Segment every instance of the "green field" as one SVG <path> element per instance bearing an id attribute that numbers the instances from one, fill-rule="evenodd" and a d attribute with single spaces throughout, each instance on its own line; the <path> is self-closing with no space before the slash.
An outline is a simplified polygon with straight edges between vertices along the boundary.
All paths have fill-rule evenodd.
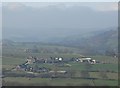
<path id="1" fill-rule="evenodd" d="M 118 65 L 116 60 L 116 63 L 115 63 L 113 58 L 110 57 L 110 59 L 109 63 L 105 64 L 98 64 L 92 65 L 92 69 L 90 69 L 94 71 L 97 70 L 102 70 L 105 71 L 103 70 L 112 71 L 118 72 Z M 8 57 L 4 57 L 4 55 L 2 60 L 3 68 L 10 68 L 23 63 L 25 62 L 26 58 L 20 58 Z M 69 63 L 72 65 L 70 69 L 75 70 L 84 70 L 84 64 L 80 63 Z M 103 57 L 103 55 L 101 60 L 100 59 L 96 59 L 96 57 L 93 58 L 100 61 L 102 61 L 103 61 Z M 42 66 L 46 66 L 45 67 L 49 66 L 49 64 L 42 64 Z M 72 55 L 67 55 L 64 57 L 69 57 Z M 104 59 L 107 59 L 108 59 L 108 57 L 106 58 L 106 57 L 105 55 Z M 50 54 L 46 56 L 52 56 Z M 107 60 L 105 60 L 106 63 Z M 40 56 L 42 56 L 41 54 Z M 63 54 L 62 56 L 64 56 Z M 111 60 L 111 64 L 110 62 Z"/>
<path id="2" fill-rule="evenodd" d="M 86 56 L 91 58 L 101 62 L 102 63 L 91 65 L 91 67 L 90 68 L 83 63 L 72 62 L 68 63 L 72 66 L 68 67 L 63 66 L 61 67 L 55 66 L 51 64 L 38 64 L 39 67 L 43 67 L 50 68 L 53 70 L 57 69 L 60 70 L 68 70 L 74 73 L 73 78 L 43 78 L 37 77 L 33 78 L 23 77 L 4 77 L 3 80 L 3 84 L 6 85 L 12 85 L 16 86 L 21 85 L 40 85 L 63 86 L 77 86 L 75 85 L 84 86 L 88 85 L 93 86 L 117 86 L 118 84 L 118 59 L 113 57 L 107 56 L 103 56 L 98 55 L 94 56 Z M 33 47 L 33 45 L 24 45 L 24 46 L 20 44 L 21 45 L 17 44 L 16 45 L 9 47 L 7 47 L 3 48 L 2 66 L 2 68 L 6 70 L 10 70 L 18 65 L 19 65 L 25 62 L 27 57 L 30 56 L 42 57 L 43 58 L 56 57 L 71 58 L 75 57 L 76 58 L 83 56 L 85 56 L 78 53 L 25 53 L 24 50 L 26 48 Z M 46 46 L 41 45 L 43 46 L 36 46 L 40 49 L 41 47 L 42 49 L 44 48 L 46 49 L 47 47 L 50 51 L 51 50 L 57 47 L 62 49 L 63 50 L 67 48 L 69 50 L 78 51 L 77 49 L 73 48 L 64 47 L 60 46 L 48 46 L 44 45 Z M 83 76 L 82 75 L 81 72 L 83 71 L 87 71 L 87 69 L 91 79 L 92 78 L 95 80 L 89 79 L 79 78 Z M 102 72 L 106 72 L 105 73 L 107 77 L 108 78 L 101 77 Z M 26 74 L 24 72 L 20 74 Z"/>
<path id="3" fill-rule="evenodd" d="M 93 80 L 83 79 L 71 79 L 67 78 L 69 79 L 65 78 L 67 79 L 57 78 L 53 79 L 49 78 L 30 78 L 32 79 L 21 77 L 15 77 L 17 78 L 13 77 L 8 77 L 2 80 L 5 80 L 7 82 L 15 82 L 25 85 L 31 85 L 35 86 L 39 85 L 40 86 L 41 85 L 50 86 L 48 85 L 53 86 L 59 86 L 57 85 L 66 86 L 77 86 L 75 85 L 79 86 L 83 86 L 87 85 L 94 86 L 104 86 L 102 85 L 107 86 L 114 86 L 118 85 L 118 82 L 115 80 L 94 80 L 92 81 Z M 94 83 L 92 82 L 94 81 Z"/>

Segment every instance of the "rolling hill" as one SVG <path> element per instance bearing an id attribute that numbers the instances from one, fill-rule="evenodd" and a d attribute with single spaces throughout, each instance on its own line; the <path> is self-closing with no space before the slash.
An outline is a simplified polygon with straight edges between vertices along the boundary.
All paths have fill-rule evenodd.
<path id="1" fill-rule="evenodd" d="M 14 43 L 20 44 L 18 43 L 23 44 L 21 43 L 25 44 L 24 43 L 31 45 L 31 44 L 39 46 L 40 45 L 42 45 L 47 48 L 45 45 L 49 46 L 53 46 L 62 47 L 60 46 L 71 48 L 69 49 L 75 48 L 77 48 L 74 50 L 72 50 L 70 51 L 73 52 L 73 51 L 76 52 L 78 52 L 84 55 L 96 55 L 100 54 L 104 55 L 106 51 L 114 52 L 117 53 L 118 51 L 118 31 L 114 29 L 112 30 L 105 30 L 94 32 L 83 34 L 76 35 L 72 36 L 65 37 L 58 39 L 57 38 L 55 39 L 48 40 L 50 41 L 46 43 L 44 42 L 13 42 L 9 40 L 3 40 L 3 44 L 6 45 L 10 46 L 16 44 Z M 77 49 L 78 50 L 76 51 L 75 50 Z"/>
<path id="2" fill-rule="evenodd" d="M 112 50 L 116 52 L 117 52 L 118 46 L 118 31 L 116 30 L 105 30 L 107 31 L 97 32 L 92 32 L 94 33 L 87 35 L 86 33 L 86 36 L 81 35 L 71 36 L 73 37 L 68 37 L 58 43 L 58 44 L 66 46 L 75 47 L 80 48 L 83 52 L 88 53 L 98 53 L 102 54 L 106 53 L 104 52 L 108 50 Z"/>

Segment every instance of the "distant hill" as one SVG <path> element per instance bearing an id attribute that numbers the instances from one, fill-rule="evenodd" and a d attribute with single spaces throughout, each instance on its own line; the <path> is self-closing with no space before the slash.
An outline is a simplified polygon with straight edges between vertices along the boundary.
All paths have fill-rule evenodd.
<path id="1" fill-rule="evenodd" d="M 14 44 L 14 41 L 7 39 L 2 39 L 2 46 L 9 46 Z"/>
<path id="2" fill-rule="evenodd" d="M 73 36 L 75 37 L 71 36 L 73 37 L 68 37 L 62 41 L 58 43 L 65 46 L 75 47 L 80 48 L 83 52 L 84 53 L 95 53 L 93 54 L 98 53 L 102 54 L 105 53 L 106 50 L 113 50 L 117 52 L 118 47 L 117 43 L 118 45 L 118 31 L 116 30 L 106 30 L 108 31 L 96 32 L 92 32 L 94 33 L 87 35 L 86 33 L 86 36 L 81 35 Z"/>
<path id="3" fill-rule="evenodd" d="M 84 55 L 92 55 L 103 54 L 101 55 L 105 54 L 106 51 L 110 51 L 110 52 L 112 51 L 117 52 L 118 48 L 118 31 L 114 29 L 112 30 L 96 31 L 94 32 L 81 34 L 73 36 L 69 36 L 64 38 L 61 38 L 57 40 L 57 38 L 54 42 L 54 39 L 47 43 L 43 42 L 23 42 L 25 43 L 21 42 L 22 43 L 18 42 L 16 42 L 9 40 L 3 40 L 3 45 L 8 46 L 12 46 L 16 44 L 16 43 L 18 44 L 20 43 L 21 44 L 27 44 L 32 45 L 30 44 L 37 45 L 41 45 L 45 46 L 46 45 L 51 46 L 55 46 L 60 47 L 58 46 L 63 46 L 67 47 L 71 49 L 71 48 L 75 48 L 78 50 L 74 52 L 80 51 L 78 52 Z"/>
<path id="4" fill-rule="evenodd" d="M 3 36 L 1 37 L 15 41 L 28 42 L 45 42 L 56 41 L 61 38 L 73 35 L 78 35 L 81 33 L 88 32 L 96 30 L 101 30 L 104 28 L 113 27 L 117 26 L 117 20 L 118 18 L 117 13 L 118 15 L 117 11 L 97 11 L 94 9 L 90 8 L 86 6 L 82 6 L 81 3 L 77 3 L 77 7 L 76 5 L 70 5 L 73 3 L 69 3 L 67 4 L 71 6 L 70 7 L 65 3 L 57 5 L 51 5 L 43 8 L 39 8 L 39 9 L 25 5 L 21 3 L 20 3 L 16 5 L 16 9 L 10 8 L 15 5 L 3 5 L 2 8 L 2 17 L 3 22 L 2 23 L 2 32 Z M 38 3 L 41 5 L 42 5 L 42 3 Z"/>

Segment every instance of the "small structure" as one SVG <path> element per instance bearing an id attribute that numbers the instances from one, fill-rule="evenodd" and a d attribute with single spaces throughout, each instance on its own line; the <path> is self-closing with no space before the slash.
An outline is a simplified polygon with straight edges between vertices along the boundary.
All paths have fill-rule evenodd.
<path id="1" fill-rule="evenodd" d="M 94 60 L 91 58 L 79 58 L 75 60 L 78 62 L 86 62 L 91 64 L 95 64 L 96 62 L 96 60 Z"/>
<path id="2" fill-rule="evenodd" d="M 59 73 L 64 74 L 68 72 L 66 71 L 58 70 L 60 71 L 49 71 L 49 73 Z"/>
<path id="3" fill-rule="evenodd" d="M 54 57 L 56 58 L 50 57 L 50 59 L 52 62 L 53 63 L 58 63 L 63 62 L 63 58 L 61 57 Z"/>
<path id="4" fill-rule="evenodd" d="M 57 59 L 60 61 L 61 61 L 64 59 L 62 58 Z"/>

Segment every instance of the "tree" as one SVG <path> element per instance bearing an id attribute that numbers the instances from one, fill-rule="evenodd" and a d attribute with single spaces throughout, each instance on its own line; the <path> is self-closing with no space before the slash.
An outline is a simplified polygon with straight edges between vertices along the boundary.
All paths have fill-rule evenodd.
<path id="1" fill-rule="evenodd" d="M 112 57 L 117 56 L 117 51 L 110 49 L 105 51 L 105 55 L 110 56 L 114 56 Z"/>
<path id="2" fill-rule="evenodd" d="M 35 64 L 33 68 L 33 71 L 36 72 L 39 68 L 37 64 Z"/>

